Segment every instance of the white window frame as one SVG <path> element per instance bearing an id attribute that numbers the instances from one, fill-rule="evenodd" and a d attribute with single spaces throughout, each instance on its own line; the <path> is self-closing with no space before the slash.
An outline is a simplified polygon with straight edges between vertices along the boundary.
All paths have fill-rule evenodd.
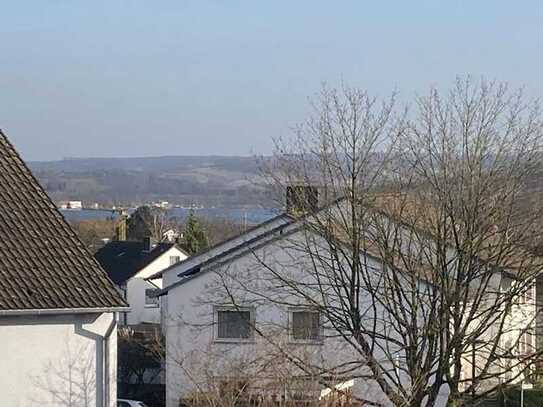
<path id="1" fill-rule="evenodd" d="M 156 300 L 156 302 L 150 303 L 147 302 L 148 298 L 152 298 L 146 293 L 149 291 L 156 291 L 159 289 L 156 287 L 152 288 L 146 288 L 144 292 L 145 298 L 145 305 L 144 303 L 145 308 L 159 308 L 160 304 L 160 300 L 158 297 L 154 297 Z"/>
<path id="2" fill-rule="evenodd" d="M 256 312 L 254 307 L 244 306 L 219 306 L 217 305 L 213 307 L 213 338 L 214 342 L 223 343 L 255 343 L 255 330 L 254 330 L 256 318 L 255 316 Z M 219 338 L 219 330 L 218 313 L 221 312 L 250 312 L 250 334 L 248 338 Z"/>
<path id="3" fill-rule="evenodd" d="M 288 329 L 289 341 L 293 343 L 304 344 L 309 344 L 322 345 L 324 340 L 323 317 L 321 312 L 310 307 L 293 307 L 288 309 Z M 319 337 L 315 339 L 300 339 L 294 338 L 293 319 L 293 314 L 302 312 L 311 313 L 317 313 L 319 316 Z"/>

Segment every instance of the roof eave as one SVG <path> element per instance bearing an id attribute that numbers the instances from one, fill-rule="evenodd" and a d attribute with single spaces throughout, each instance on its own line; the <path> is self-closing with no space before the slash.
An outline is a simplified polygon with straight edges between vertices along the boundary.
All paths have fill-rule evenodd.
<path id="1" fill-rule="evenodd" d="M 47 309 L 22 309 L 4 310 L 0 310 L 0 317 L 5 316 L 31 316 L 54 315 L 86 314 L 104 313 L 119 312 L 126 312 L 130 311 L 130 307 L 124 307 L 119 306 L 119 307 L 88 308 L 69 308 Z"/>
<path id="2" fill-rule="evenodd" d="M 179 267 L 202 256 L 208 254 L 212 250 L 218 249 L 220 247 L 228 244 L 232 242 L 237 239 L 240 239 L 259 229 L 277 221 L 282 218 L 291 218 L 289 214 L 284 211 L 276 216 L 249 229 L 240 234 L 225 240 L 214 245 L 203 251 L 203 252 L 188 256 L 188 257 L 180 262 L 170 266 L 164 269 L 159 271 L 148 277 L 144 280 L 152 280 L 160 278 L 167 272 Z"/>

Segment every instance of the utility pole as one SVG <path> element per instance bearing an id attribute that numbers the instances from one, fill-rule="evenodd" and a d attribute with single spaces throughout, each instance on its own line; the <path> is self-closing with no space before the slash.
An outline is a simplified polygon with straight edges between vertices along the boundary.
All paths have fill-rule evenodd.
<path id="1" fill-rule="evenodd" d="M 524 407 L 524 390 L 529 390 L 533 389 L 533 384 L 531 383 L 525 383 L 524 380 L 521 383 L 521 394 L 520 407 Z"/>
<path id="2" fill-rule="evenodd" d="M 475 343 L 477 342 L 473 342 L 472 347 L 472 369 L 471 386 L 472 400 L 475 400 L 475 387 L 474 382 L 475 384 L 476 368 L 476 356 Z"/>

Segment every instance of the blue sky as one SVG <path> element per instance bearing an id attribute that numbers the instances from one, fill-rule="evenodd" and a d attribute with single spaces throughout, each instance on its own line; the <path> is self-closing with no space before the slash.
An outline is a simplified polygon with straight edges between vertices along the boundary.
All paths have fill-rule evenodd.
<path id="1" fill-rule="evenodd" d="M 305 119 L 309 111 L 308 99 L 318 91 L 324 81 L 333 87 L 341 82 L 368 89 L 372 94 L 385 96 L 396 88 L 405 100 L 433 85 L 448 86 L 457 75 L 471 74 L 510 82 L 514 86 L 526 86 L 529 95 L 543 96 L 543 2 L 486 0 L 468 1 L 374 1 L 264 0 L 126 1 L 29 0 L 3 3 L 0 30 L 0 125 L 27 160 L 47 160 L 73 156 L 131 156 L 269 153 L 273 137 L 289 135 L 293 126 Z"/>

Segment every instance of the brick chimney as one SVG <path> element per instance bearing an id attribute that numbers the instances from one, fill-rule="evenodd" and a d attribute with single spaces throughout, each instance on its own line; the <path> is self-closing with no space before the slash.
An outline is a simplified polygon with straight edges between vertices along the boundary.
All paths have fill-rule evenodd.
<path id="1" fill-rule="evenodd" d="M 121 214 L 120 218 L 115 228 L 115 240 L 120 241 L 126 241 L 127 239 L 127 216 L 123 214 Z"/>

